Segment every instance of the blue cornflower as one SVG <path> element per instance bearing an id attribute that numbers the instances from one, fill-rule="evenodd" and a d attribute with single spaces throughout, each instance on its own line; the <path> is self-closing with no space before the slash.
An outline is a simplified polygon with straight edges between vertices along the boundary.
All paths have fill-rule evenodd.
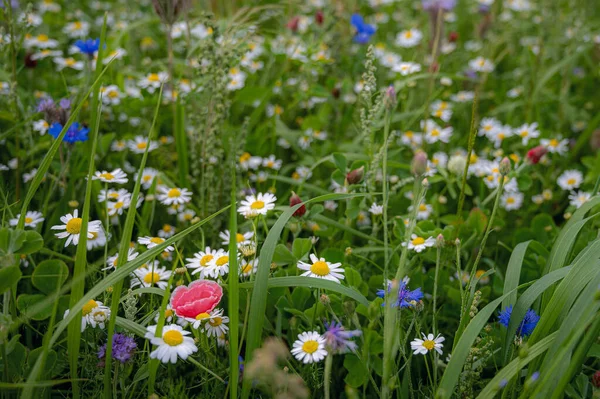
<path id="1" fill-rule="evenodd" d="M 137 345 L 133 338 L 119 333 L 114 333 L 112 341 L 112 357 L 122 363 L 126 362 L 132 357 Z M 106 351 L 106 343 L 99 348 L 98 354 L 98 358 L 102 360 L 104 359 Z"/>
<path id="2" fill-rule="evenodd" d="M 99 50 L 100 39 L 89 39 L 85 40 L 77 40 L 75 44 L 75 46 L 79 49 L 81 53 L 86 54 L 91 57 L 93 57 L 94 53 Z"/>
<path id="3" fill-rule="evenodd" d="M 398 292 L 398 300 L 392 306 L 400 306 L 401 308 L 412 307 L 415 303 L 419 301 L 423 298 L 423 294 L 420 287 L 412 291 L 407 287 L 408 281 L 407 279 L 401 282 Z M 377 296 L 385 299 L 385 291 L 381 289 L 377 291 Z M 388 281 L 387 292 L 391 292 L 392 283 Z M 386 305 L 384 303 L 382 306 Z"/>
<path id="4" fill-rule="evenodd" d="M 524 337 L 531 335 L 538 322 L 540 318 L 534 310 L 529 309 L 526 313 L 522 321 L 517 330 L 517 335 Z M 499 313 L 499 321 L 503 326 L 508 327 L 513 309 L 512 304 Z"/>
<path id="5" fill-rule="evenodd" d="M 362 16 L 358 14 L 353 14 L 351 18 L 351 23 L 356 30 L 356 33 L 354 37 L 354 42 L 361 44 L 366 44 L 370 40 L 371 36 L 375 33 L 376 29 L 374 25 L 366 24 Z"/>
<path id="6" fill-rule="evenodd" d="M 89 129 L 84 127 L 80 127 L 78 122 L 74 122 L 69 128 L 63 140 L 68 143 L 74 143 L 78 141 L 87 141 L 88 137 Z M 63 125 L 59 123 L 53 123 L 50 127 L 48 131 L 51 136 L 57 138 L 60 134 L 63 128 Z"/>
<path id="7" fill-rule="evenodd" d="M 324 322 L 326 330 L 323 335 L 326 341 L 326 346 L 331 353 L 340 353 L 355 352 L 357 348 L 357 344 L 350 339 L 361 335 L 363 331 L 357 330 L 353 330 L 349 331 L 344 328 L 342 324 L 334 321 L 330 323 Z"/>

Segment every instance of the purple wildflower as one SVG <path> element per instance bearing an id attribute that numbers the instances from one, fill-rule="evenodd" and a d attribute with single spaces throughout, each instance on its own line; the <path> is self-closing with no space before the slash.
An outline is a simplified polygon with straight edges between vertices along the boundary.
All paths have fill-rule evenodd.
<path id="1" fill-rule="evenodd" d="M 51 98 L 42 98 L 38 104 L 37 108 L 37 112 L 45 112 L 43 113 L 49 112 L 49 111 L 54 109 L 55 105 L 54 100 Z"/>
<path id="2" fill-rule="evenodd" d="M 136 348 L 137 348 L 137 344 L 135 343 L 134 339 L 123 334 L 115 333 L 113 336 L 113 346 L 112 357 L 122 363 L 124 363 L 131 359 Z M 100 347 L 98 353 L 98 357 L 100 360 L 104 360 L 106 351 L 106 343 Z"/>
<path id="3" fill-rule="evenodd" d="M 451 11 L 456 5 L 456 0 L 422 0 L 422 5 L 424 10 L 431 11 L 437 11 L 441 10 L 446 11 Z"/>
<path id="4" fill-rule="evenodd" d="M 330 323 L 324 322 L 326 330 L 323 336 L 326 340 L 326 345 L 332 353 L 339 353 L 356 352 L 357 346 L 355 342 L 350 339 L 361 335 L 363 331 L 357 330 L 352 330 L 350 331 L 346 330 L 342 324 L 334 321 Z"/>

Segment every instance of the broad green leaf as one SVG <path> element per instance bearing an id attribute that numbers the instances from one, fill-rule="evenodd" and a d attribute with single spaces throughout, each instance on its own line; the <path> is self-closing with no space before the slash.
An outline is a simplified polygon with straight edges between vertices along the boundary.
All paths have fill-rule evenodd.
<path id="1" fill-rule="evenodd" d="M 0 294 L 4 293 L 5 291 L 9 289 L 20 280 L 22 274 L 20 270 L 19 266 L 10 266 L 8 267 L 0 268 Z"/>
<path id="2" fill-rule="evenodd" d="M 69 274 L 69 270 L 67 266 L 63 261 L 56 259 L 41 261 L 34 270 L 31 279 L 32 283 L 37 289 L 46 294 L 50 294 L 58 290 L 66 280 Z"/>

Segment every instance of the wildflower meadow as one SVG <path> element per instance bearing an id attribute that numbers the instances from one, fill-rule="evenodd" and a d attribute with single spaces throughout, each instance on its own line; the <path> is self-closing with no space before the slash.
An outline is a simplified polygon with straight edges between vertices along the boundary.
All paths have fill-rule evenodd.
<path id="1" fill-rule="evenodd" d="M 0 398 L 89 398 L 120 399 L 241 398 L 522 399 L 600 398 L 600 9 L 596 0 L 0 0 Z"/>

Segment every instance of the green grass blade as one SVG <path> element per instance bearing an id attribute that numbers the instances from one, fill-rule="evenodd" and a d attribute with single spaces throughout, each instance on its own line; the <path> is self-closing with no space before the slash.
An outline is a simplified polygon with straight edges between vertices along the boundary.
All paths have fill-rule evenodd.
<path id="1" fill-rule="evenodd" d="M 112 396 L 112 344 L 112 338 L 119 306 L 119 299 L 121 296 L 123 281 L 119 280 L 113 287 L 111 306 L 111 316 L 108 325 L 108 332 L 105 356 L 104 397 L 108 399 Z M 118 257 L 117 268 L 121 267 L 127 262 L 127 256 L 124 256 L 127 252 L 129 248 L 133 231 L 137 209 L 135 206 L 130 206 L 127 215 L 125 224 L 123 230 L 119 248 L 119 253 L 123 255 Z M 158 96 L 153 119 L 148 136 L 148 143 L 155 137 L 155 128 L 158 117 L 162 96 L 163 86 L 161 85 Z M 141 186 L 142 173 L 138 173 L 131 199 L 131 204 L 137 204 L 139 194 Z M 149 152 L 150 145 L 147 145 L 138 169 L 142 171 L 146 164 Z"/>
<path id="2" fill-rule="evenodd" d="M 514 248 L 510 258 L 508 264 L 505 276 L 504 287 L 503 292 L 512 292 L 502 303 L 502 307 L 505 308 L 516 303 L 517 297 L 517 291 L 511 291 L 519 285 L 521 270 L 529 244 L 534 240 L 530 240 L 525 242 L 520 243 Z"/>
<path id="3" fill-rule="evenodd" d="M 336 292 L 349 297 L 366 306 L 369 306 L 369 301 L 359 292 L 353 288 L 342 285 L 342 284 L 327 280 L 317 278 L 302 276 L 289 276 L 285 277 L 276 277 L 268 279 L 267 285 L 269 288 L 284 287 L 298 287 L 317 288 Z M 240 288 L 249 289 L 255 287 L 253 282 L 240 283 Z"/>
<path id="4" fill-rule="evenodd" d="M 539 296 L 549 287 L 566 276 L 570 272 L 572 268 L 568 266 L 555 271 L 543 276 L 532 284 L 520 297 L 513 308 L 509 324 L 506 330 L 506 333 L 504 341 L 503 354 L 504 363 L 508 362 L 508 354 L 518 327 L 525 315 L 527 311 Z"/>
<path id="5" fill-rule="evenodd" d="M 371 235 L 369 235 L 358 230 L 352 228 L 344 224 L 319 214 L 314 216 L 313 220 L 324 225 L 330 226 L 340 230 L 341 231 L 347 232 L 355 236 L 383 245 L 383 241 Z"/>
<path id="6" fill-rule="evenodd" d="M 228 299 L 230 323 L 229 373 L 230 371 L 229 379 L 230 383 L 229 386 L 230 398 L 235 399 L 238 397 L 239 373 L 238 343 L 239 337 L 239 276 L 237 240 L 232 238 L 236 236 L 237 230 L 237 215 L 236 198 L 237 192 L 236 183 L 235 150 L 234 140 L 232 140 L 230 148 L 231 154 L 231 204 L 229 222 L 230 239 L 229 246 L 229 259 L 230 263 L 228 281 Z"/>
<path id="7" fill-rule="evenodd" d="M 509 381 L 516 376 L 518 372 L 533 360 L 542 354 L 553 344 L 556 334 L 557 333 L 552 333 L 529 348 L 527 355 L 523 358 L 516 358 L 498 372 L 496 374 L 487 384 L 477 397 L 477 399 L 491 399 L 495 398 L 500 388 L 501 381 Z"/>
<path id="8" fill-rule="evenodd" d="M 263 328 L 268 290 L 268 282 L 271 262 L 274 254 L 276 245 L 285 226 L 294 213 L 303 204 L 298 204 L 286 210 L 278 219 L 270 230 L 260 251 L 258 269 L 256 275 L 255 283 L 251 299 L 251 309 L 249 317 L 248 332 L 246 343 L 245 360 L 247 362 L 251 361 L 253 351 L 259 347 Z M 331 200 L 338 200 L 351 198 L 359 196 L 364 196 L 364 194 L 328 194 L 311 199 L 305 202 L 306 204 Z M 251 382 L 246 378 L 243 383 L 242 397 L 246 398 L 250 395 Z"/>
<path id="9" fill-rule="evenodd" d="M 184 108 L 179 99 L 176 100 L 174 119 L 175 117 L 174 125 L 175 129 L 174 136 L 177 154 L 177 161 L 179 176 L 179 182 L 181 186 L 189 188 L 190 184 L 188 180 L 189 172 L 189 166 L 188 151 L 187 138 L 185 130 L 185 125 Z"/>

